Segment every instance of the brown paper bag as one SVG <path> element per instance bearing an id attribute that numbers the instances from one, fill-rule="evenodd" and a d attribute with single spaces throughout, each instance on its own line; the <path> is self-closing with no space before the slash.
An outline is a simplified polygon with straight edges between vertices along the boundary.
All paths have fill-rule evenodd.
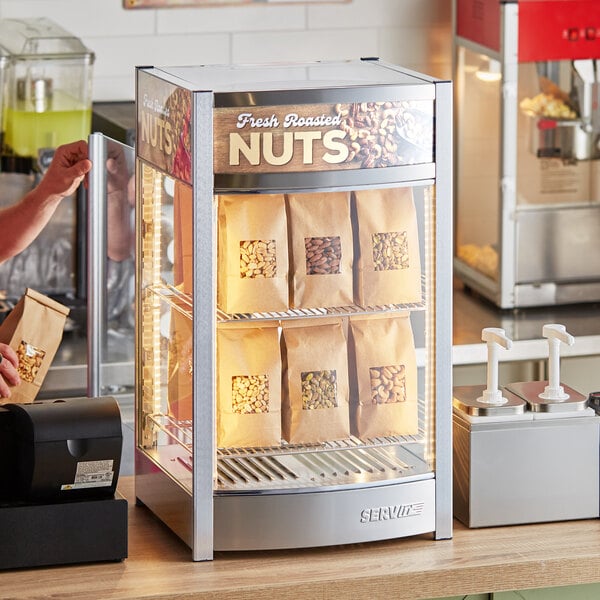
<path id="1" fill-rule="evenodd" d="M 414 341 L 409 314 L 391 317 L 382 315 L 351 317 L 349 325 L 352 403 L 352 433 L 362 439 L 385 436 L 412 435 L 418 433 L 417 371 Z"/>
<path id="2" fill-rule="evenodd" d="M 292 287 L 292 307 L 297 308 L 314 308 L 352 305 L 353 301 L 353 239 L 350 209 L 350 194 L 345 192 L 292 194 L 287 197 L 290 228 Z"/>
<path id="3" fill-rule="evenodd" d="M 411 187 L 354 191 L 354 206 L 358 231 L 358 256 L 356 262 L 355 293 L 356 303 L 361 306 L 374 306 L 392 304 L 416 303 L 422 301 L 420 253 L 416 212 Z"/>
<path id="4" fill-rule="evenodd" d="M 185 313 L 192 308 L 179 302 L 181 310 L 175 307 L 171 308 L 170 321 L 170 334 L 168 352 L 168 414 L 177 420 L 182 421 L 192 419 L 193 391 L 193 324 L 191 316 Z M 178 300 L 174 297 L 173 302 L 178 304 Z"/>
<path id="5" fill-rule="evenodd" d="M 180 287 L 184 293 L 193 294 L 193 193 L 192 188 L 176 180 L 175 185 L 173 203 L 173 227 L 174 259 L 173 268 L 174 285 Z"/>
<path id="6" fill-rule="evenodd" d="M 270 321 L 259 324 L 254 323 L 232 322 L 219 324 L 217 333 L 218 394 L 217 409 L 217 447 L 248 447 L 281 445 L 281 360 L 278 327 L 278 323 Z"/>
<path id="7" fill-rule="evenodd" d="M 246 313 L 284 311 L 289 308 L 288 289 L 288 247 L 285 199 L 283 195 L 238 195 L 234 196 L 219 196 L 218 291 L 217 301 L 220 308 L 227 313 Z"/>
<path id="8" fill-rule="evenodd" d="M 349 437 L 349 394 L 347 346 L 341 320 L 321 324 L 318 319 L 309 324 L 294 321 L 283 324 L 282 334 L 284 349 L 284 400 L 282 409 L 283 423 L 282 427 L 284 439 L 293 444 L 314 443 L 343 439 Z"/>
<path id="9" fill-rule="evenodd" d="M 19 361 L 18 373 L 22 382 L 17 386 L 11 386 L 11 398 L 0 399 L 0 403 L 26 403 L 34 401 L 49 369 L 62 339 L 66 319 L 70 310 L 61 304 L 34 290 L 27 288 L 25 293 L 4 321 L 0 327 L 0 342 L 10 345 L 17 354 Z"/>

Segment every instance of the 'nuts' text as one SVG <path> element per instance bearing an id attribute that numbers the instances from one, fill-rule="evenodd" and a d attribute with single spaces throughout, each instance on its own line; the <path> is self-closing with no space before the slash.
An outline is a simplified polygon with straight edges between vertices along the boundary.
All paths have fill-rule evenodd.
<path id="1" fill-rule="evenodd" d="M 340 141 L 346 137 L 346 132 L 339 130 L 331 130 L 324 133 L 317 131 L 288 131 L 280 134 L 275 145 L 273 132 L 250 132 L 248 141 L 238 133 L 230 133 L 229 140 L 229 165 L 234 166 L 239 166 L 243 156 L 250 165 L 255 166 L 261 164 L 261 158 L 270 165 L 279 166 L 287 164 L 291 162 L 296 151 L 301 152 L 302 156 L 302 164 L 307 165 L 313 164 L 316 147 L 324 151 L 318 158 L 329 164 L 338 164 L 343 162 L 348 158 L 349 152 L 348 146 Z"/>

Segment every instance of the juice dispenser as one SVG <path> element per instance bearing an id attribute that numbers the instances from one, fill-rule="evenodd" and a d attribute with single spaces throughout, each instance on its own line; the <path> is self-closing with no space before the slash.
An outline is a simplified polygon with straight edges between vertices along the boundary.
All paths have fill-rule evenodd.
<path id="1" fill-rule="evenodd" d="M 137 500 L 153 512 L 191 547 L 193 560 L 210 560 L 214 551 L 310 547 L 370 541 L 429 533 L 436 539 L 451 537 L 451 114 L 451 84 L 372 59 L 351 61 L 229 66 L 144 67 L 137 72 L 136 211 L 136 492 Z"/>
<path id="2" fill-rule="evenodd" d="M 7 93 L 5 111 L 6 136 L 4 141 L 6 153 L 36 159 L 41 149 L 54 148 L 64 143 L 86 138 L 90 132 L 92 93 L 92 69 L 94 54 L 77 38 L 47 18 L 0 20 L 0 43 L 10 55 L 10 66 L 7 73 Z"/>
<path id="3" fill-rule="evenodd" d="M 455 271 L 465 285 L 503 308 L 566 304 L 600 300 L 600 165 L 598 96 L 600 77 L 600 3 L 594 0 L 455 0 L 454 39 L 454 75 L 456 96 Z"/>

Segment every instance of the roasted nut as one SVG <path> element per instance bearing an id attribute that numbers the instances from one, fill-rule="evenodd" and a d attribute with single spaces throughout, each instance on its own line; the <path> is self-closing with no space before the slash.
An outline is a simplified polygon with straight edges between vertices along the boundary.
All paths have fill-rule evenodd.
<path id="1" fill-rule="evenodd" d="M 395 365 L 393 366 L 373 367 L 369 368 L 370 374 L 371 400 L 372 404 L 380 404 L 406 402 L 406 388 L 405 369 L 404 365 Z"/>
<path id="2" fill-rule="evenodd" d="M 376 233 L 372 234 L 373 263 L 375 271 L 384 271 L 405 269 L 409 267 L 409 256 L 407 236 L 407 231 L 396 232 Z"/>
<path id="3" fill-rule="evenodd" d="M 310 410 L 326 408 L 333 408 L 337 407 L 337 379 L 335 370 L 327 370 L 323 371 L 314 371 L 301 373 L 302 400 L 302 408 L 305 410 Z"/>
<path id="4" fill-rule="evenodd" d="M 347 162 L 360 161 L 361 167 L 366 168 L 393 166 L 417 162 L 424 159 L 417 149 L 421 145 L 428 147 L 433 141 L 432 119 L 417 119 L 410 100 L 400 102 L 365 102 L 346 105 L 338 103 L 335 107 L 335 112 L 341 118 L 340 129 L 347 133 L 346 140 L 349 146 L 349 154 Z M 411 155 L 411 149 L 405 145 L 404 155 L 398 152 L 399 144 L 404 141 L 414 145 L 415 155 Z"/>
<path id="5" fill-rule="evenodd" d="M 276 276 L 276 244 L 275 240 L 249 240 L 240 242 L 240 278 L 272 278 Z"/>
<path id="6" fill-rule="evenodd" d="M 17 349 L 17 355 L 19 360 L 18 373 L 22 381 L 33 383 L 41 366 L 46 352 L 22 340 Z"/>
<path id="7" fill-rule="evenodd" d="M 267 375 L 253 375 L 249 376 L 236 376 L 232 377 L 232 409 L 234 413 L 243 414 L 264 413 L 269 412 L 269 384 Z"/>
<path id="8" fill-rule="evenodd" d="M 341 242 L 340 237 L 336 236 L 330 237 L 317 237 L 305 238 L 306 269 L 307 275 L 320 274 L 335 274 L 340 273 L 341 253 Z"/>

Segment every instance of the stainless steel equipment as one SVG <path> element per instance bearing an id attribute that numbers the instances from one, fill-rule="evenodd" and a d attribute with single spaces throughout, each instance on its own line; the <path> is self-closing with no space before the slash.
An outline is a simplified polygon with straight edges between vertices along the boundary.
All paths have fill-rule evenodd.
<path id="1" fill-rule="evenodd" d="M 455 388 L 454 397 L 453 440 L 454 446 L 454 515 L 469 528 L 591 518 L 599 517 L 599 463 L 598 459 L 599 419 L 591 408 L 551 414 L 536 413 L 526 409 L 523 399 L 511 393 L 510 385 L 501 391 L 514 401 L 490 413 L 477 412 L 476 399 L 482 392 L 483 386 Z M 522 414 L 518 414 L 515 404 L 521 407 Z"/>
<path id="2" fill-rule="evenodd" d="M 454 515 L 468 527 L 481 527 L 600 517 L 600 463 L 598 449 L 600 441 L 600 419 L 589 405 L 587 397 L 567 386 L 560 385 L 559 350 L 560 340 L 573 345 L 574 339 L 561 324 L 545 324 L 542 332 L 549 342 L 549 380 L 512 383 L 505 386 L 498 386 L 498 346 L 510 351 L 511 341 L 500 328 L 484 328 L 482 338 L 488 345 L 488 370 L 487 385 L 454 387 L 453 398 L 453 465 Z"/>
<path id="3" fill-rule="evenodd" d="M 212 559 L 213 551 L 321 546 L 392 538 L 430 532 L 438 539 L 451 537 L 450 475 L 451 287 L 451 84 L 371 59 L 357 61 L 138 69 L 137 81 L 137 199 L 136 496 L 190 546 L 194 560 Z M 381 283 L 390 278 L 404 278 L 386 294 Z"/>
<path id="4" fill-rule="evenodd" d="M 538 306 L 596 301 L 600 298 L 600 243 L 599 146 L 600 124 L 598 110 L 600 39 L 600 5 L 592 0 L 483 0 L 456 0 L 454 26 L 454 76 L 456 84 L 455 272 L 466 285 L 503 308 Z"/>

